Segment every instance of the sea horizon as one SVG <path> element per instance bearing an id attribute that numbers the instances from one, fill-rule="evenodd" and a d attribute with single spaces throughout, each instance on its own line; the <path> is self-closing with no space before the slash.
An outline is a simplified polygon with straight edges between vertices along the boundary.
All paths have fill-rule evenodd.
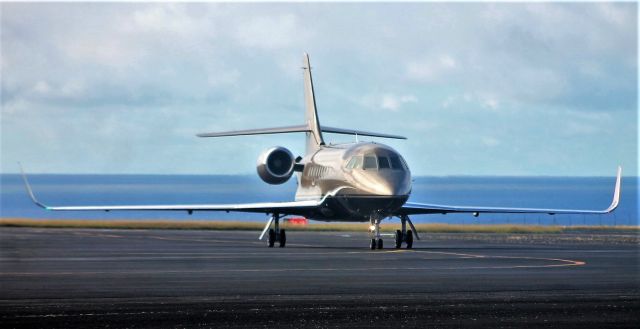
<path id="1" fill-rule="evenodd" d="M 224 175 L 190 174 L 29 174 L 28 178 L 38 199 L 48 205 L 172 204 L 273 202 L 294 200 L 296 183 L 294 178 L 281 185 L 270 185 L 263 182 L 255 175 L 248 174 Z M 614 176 L 507 176 L 451 175 L 447 176 L 413 176 L 413 189 L 409 202 L 456 205 L 585 209 L 605 209 L 611 202 L 615 180 Z M 202 220 L 231 220 L 264 221 L 266 214 L 211 212 L 194 212 L 191 216 L 184 212 L 137 212 L 133 211 L 119 212 L 51 212 L 38 207 L 29 198 L 20 174 L 0 174 L 0 217 L 7 218 L 79 219 Z M 603 215 L 528 215 L 518 214 L 500 215 L 482 214 L 476 219 L 471 214 L 426 215 L 412 216 L 415 223 L 448 223 L 566 225 L 638 225 L 638 176 L 622 176 L 622 195 L 619 208 L 614 213 Z"/>

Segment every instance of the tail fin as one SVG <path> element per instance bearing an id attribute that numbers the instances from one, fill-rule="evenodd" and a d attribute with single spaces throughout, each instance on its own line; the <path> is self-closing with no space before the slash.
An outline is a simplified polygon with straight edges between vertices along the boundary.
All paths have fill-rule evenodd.
<path id="1" fill-rule="evenodd" d="M 375 137 L 398 139 L 406 139 L 406 137 L 395 135 L 363 131 L 352 129 L 346 129 L 323 126 L 320 125 L 316 107 L 310 63 L 308 54 L 305 53 L 303 60 L 304 78 L 305 110 L 305 123 L 301 125 L 281 127 L 265 128 L 205 133 L 197 134 L 200 137 L 216 137 L 231 136 L 254 135 L 302 132 L 306 132 L 306 154 L 312 153 L 318 150 L 324 143 L 322 132 L 352 135 L 370 136 Z"/>
<path id="2" fill-rule="evenodd" d="M 309 55 L 305 52 L 303 61 L 304 77 L 304 85 L 305 105 L 306 109 L 305 114 L 305 118 L 306 122 L 309 127 L 309 132 L 306 133 L 307 154 L 319 148 L 320 146 L 325 144 L 323 138 L 316 107 L 310 61 L 309 60 Z"/>

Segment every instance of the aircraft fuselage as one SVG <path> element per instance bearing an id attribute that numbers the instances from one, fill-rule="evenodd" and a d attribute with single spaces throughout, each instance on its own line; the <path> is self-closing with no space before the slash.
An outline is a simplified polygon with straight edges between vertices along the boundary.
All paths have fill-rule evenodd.
<path id="1" fill-rule="evenodd" d="M 391 147 L 381 144 L 369 142 L 333 145 L 324 145 L 314 152 L 308 154 L 299 162 L 304 164 L 304 170 L 298 174 L 298 188 L 296 194 L 296 201 L 321 199 L 326 195 L 333 195 L 326 199 L 325 205 L 312 213 L 306 214 L 309 218 L 317 220 L 368 221 L 372 218 L 383 218 L 390 215 L 401 207 L 407 200 L 411 191 L 411 173 L 403 158 Z"/>

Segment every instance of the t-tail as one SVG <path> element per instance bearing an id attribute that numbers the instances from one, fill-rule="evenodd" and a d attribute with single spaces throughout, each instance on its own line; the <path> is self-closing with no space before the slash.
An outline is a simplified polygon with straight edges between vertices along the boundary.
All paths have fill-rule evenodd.
<path id="1" fill-rule="evenodd" d="M 304 58 L 303 67 L 304 73 L 304 85 L 305 107 L 305 118 L 310 131 L 306 133 L 307 139 L 306 143 L 307 153 L 309 153 L 319 148 L 319 146 L 324 145 L 324 142 L 318 117 L 314 91 L 311 69 L 308 53 L 304 53 Z"/>
<path id="2" fill-rule="evenodd" d="M 331 127 L 320 125 L 316 103 L 310 62 L 308 54 L 305 53 L 303 59 L 303 68 L 305 104 L 305 124 L 299 125 L 269 128 L 262 128 L 221 132 L 203 133 L 196 135 L 199 137 L 215 137 L 268 134 L 303 132 L 306 133 L 306 150 L 307 154 L 311 153 L 317 150 L 324 144 L 323 132 L 330 133 L 376 137 L 398 139 L 406 139 L 406 137 L 402 136 L 349 129 Z"/>

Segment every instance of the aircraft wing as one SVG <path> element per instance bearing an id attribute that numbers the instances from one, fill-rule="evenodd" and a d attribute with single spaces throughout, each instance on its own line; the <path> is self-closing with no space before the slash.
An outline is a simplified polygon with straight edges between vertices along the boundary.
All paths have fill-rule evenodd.
<path id="1" fill-rule="evenodd" d="M 113 205 L 91 206 L 51 206 L 43 204 L 36 198 L 24 172 L 21 173 L 28 193 L 33 202 L 37 205 L 47 210 L 56 211 L 160 211 L 186 211 L 190 213 L 194 211 L 227 211 L 261 213 L 278 213 L 282 215 L 298 215 L 307 216 L 309 212 L 313 211 L 322 205 L 329 196 L 335 195 L 341 188 L 337 189 L 318 200 L 293 201 L 289 202 L 270 202 L 250 203 L 228 204 L 193 204 L 171 205 Z"/>
<path id="2" fill-rule="evenodd" d="M 612 202 L 608 208 L 601 210 L 584 210 L 562 209 L 525 208 L 486 207 L 462 206 L 429 204 L 408 202 L 398 211 L 398 215 L 432 214 L 461 213 L 472 213 L 476 216 L 481 213 L 541 213 L 553 215 L 556 214 L 604 214 L 609 213 L 616 209 L 619 203 L 621 184 L 621 176 L 622 168 L 618 167 L 616 180 Z"/>

